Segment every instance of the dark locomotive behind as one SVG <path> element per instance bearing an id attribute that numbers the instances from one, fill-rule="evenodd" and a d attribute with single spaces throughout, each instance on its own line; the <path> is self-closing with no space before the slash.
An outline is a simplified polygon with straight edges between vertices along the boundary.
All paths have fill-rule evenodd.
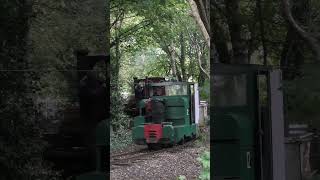
<path id="1" fill-rule="evenodd" d="M 146 84 L 149 83 L 153 83 L 164 82 L 166 78 L 162 77 L 147 77 L 144 79 L 139 79 L 135 77 L 134 80 L 134 94 L 130 96 L 129 97 L 127 103 L 126 105 L 125 103 L 125 111 L 129 116 L 134 117 L 138 115 L 139 113 L 139 111 L 137 107 L 137 104 L 140 100 L 145 98 L 149 96 L 148 93 L 148 91 L 146 89 Z"/>

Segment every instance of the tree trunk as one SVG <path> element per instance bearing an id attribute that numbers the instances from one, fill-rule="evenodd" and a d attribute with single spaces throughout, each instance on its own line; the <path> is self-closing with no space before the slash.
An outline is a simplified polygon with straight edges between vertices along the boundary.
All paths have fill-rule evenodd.
<path id="1" fill-rule="evenodd" d="M 210 75 L 209 74 L 203 66 L 202 60 L 203 54 L 200 49 L 198 50 L 197 51 L 197 55 L 198 65 L 200 69 L 200 74 L 202 73 L 205 74 L 209 79 L 210 77 Z"/>
<path id="2" fill-rule="evenodd" d="M 191 36 L 192 42 L 192 48 L 195 52 L 195 58 L 196 58 L 198 62 L 198 66 L 200 70 L 200 73 L 204 73 L 209 79 L 210 77 L 210 75 L 209 74 L 203 66 L 202 68 L 202 64 L 201 60 L 202 61 L 201 57 L 204 53 L 204 47 L 202 50 L 201 46 L 201 42 L 199 42 L 198 38 L 197 33 L 193 33 L 192 38 Z"/>
<path id="3" fill-rule="evenodd" d="M 210 34 L 210 11 L 209 9 L 210 5 L 210 0 L 197 0 L 193 2 L 196 4 L 199 14 L 200 17 L 208 33 Z"/>
<path id="4" fill-rule="evenodd" d="M 174 49 L 174 45 L 172 43 L 168 48 L 167 46 L 169 53 L 169 55 L 168 53 L 170 59 L 172 72 L 172 75 L 178 80 L 180 79 L 177 72 L 176 59 L 177 58 L 176 53 Z"/>
<path id="5" fill-rule="evenodd" d="M 191 7 L 191 14 L 192 16 L 195 20 L 200 28 L 201 31 L 203 35 L 208 46 L 209 48 L 210 46 L 210 40 L 209 29 L 206 28 L 206 26 L 200 16 L 200 15 L 197 5 L 194 0 L 188 0 L 189 3 Z M 207 27 L 209 27 L 208 24 Z M 205 19 L 207 19 L 206 17 Z"/>
<path id="6" fill-rule="evenodd" d="M 177 61 L 175 61 L 176 69 L 177 79 L 179 82 L 182 82 L 182 76 L 180 71 L 179 68 L 176 67 L 179 67 L 179 65 Z"/>
<path id="7" fill-rule="evenodd" d="M 199 76 L 198 82 L 200 87 L 202 87 L 205 81 L 208 77 L 208 76 L 204 71 L 200 71 Z M 207 69 L 207 65 L 208 66 L 206 54 L 202 53 L 204 54 L 201 54 L 200 59 L 201 66 L 203 69 Z"/>
<path id="8" fill-rule="evenodd" d="M 112 76 L 112 86 L 111 84 L 112 90 L 113 92 L 118 93 L 118 84 L 120 69 L 120 61 L 121 57 L 120 46 L 121 43 L 120 38 L 116 38 L 115 41 L 115 56 L 112 61 L 112 70 L 111 68 Z M 124 14 L 122 14 L 115 26 L 116 35 L 117 37 L 120 33 L 120 29 L 122 28 L 122 23 L 124 16 Z"/>
<path id="9" fill-rule="evenodd" d="M 224 63 L 231 63 L 231 59 L 230 54 L 227 43 L 228 43 L 228 41 L 224 31 L 221 27 L 216 21 L 217 20 L 213 19 L 211 20 L 212 32 L 212 36 L 216 38 L 212 38 L 213 43 L 214 41 L 216 52 L 217 50 L 219 62 Z"/>
<path id="10" fill-rule="evenodd" d="M 303 49 L 304 51 L 304 45 L 303 40 L 299 34 L 294 30 L 292 26 L 289 26 L 288 29 L 285 42 L 284 42 L 282 51 L 281 56 L 280 65 L 282 69 L 283 73 L 283 78 L 286 80 L 291 80 L 293 79 L 300 73 L 301 67 L 304 61 L 304 55 Z M 309 10 L 311 6 L 307 4 L 308 0 L 295 0 L 295 4 L 294 2 L 292 9 L 292 16 L 297 19 L 298 22 L 302 24 L 307 24 L 308 14 L 307 10 Z"/>
<path id="11" fill-rule="evenodd" d="M 241 25 L 242 26 L 241 14 L 240 13 L 239 0 L 228 0 L 224 2 L 227 4 L 226 5 L 227 21 L 229 28 L 230 35 L 231 39 L 233 52 L 233 56 L 232 63 L 246 64 L 248 63 L 247 52 L 247 46 L 244 39 L 243 39 L 241 35 L 242 31 Z"/>
<path id="12" fill-rule="evenodd" d="M 304 57 L 303 53 L 304 45 L 301 38 L 300 37 L 296 32 L 296 31 L 291 28 L 290 27 L 287 33 L 286 41 L 284 42 L 283 49 L 281 55 L 280 65 L 283 72 L 283 79 L 286 80 L 293 80 L 299 73 L 301 69 L 301 65 L 302 65 L 304 61 Z"/>
<path id="13" fill-rule="evenodd" d="M 116 84 L 118 82 L 120 67 L 120 60 L 121 56 L 120 49 L 120 40 L 118 39 L 116 40 L 115 51 L 115 70 L 114 68 L 115 73 L 114 75 L 116 76 L 112 77 L 116 80 Z"/>
<path id="14" fill-rule="evenodd" d="M 188 73 L 188 77 L 192 77 L 194 80 L 195 75 L 196 77 L 196 72 L 194 71 L 194 67 L 196 67 L 196 64 L 194 60 L 192 60 L 196 58 L 195 57 L 194 52 L 193 54 L 194 49 L 191 42 L 190 44 L 189 42 L 189 46 L 188 49 L 187 54 L 189 58 L 190 59 L 191 59 L 188 69 L 189 75 Z"/>
<path id="15" fill-rule="evenodd" d="M 182 31 L 180 34 L 180 53 L 181 51 L 180 58 L 180 63 L 182 78 L 183 81 L 187 81 L 187 79 L 185 67 L 185 53 L 186 55 L 185 46 L 185 41 L 184 36 Z"/>
<path id="16" fill-rule="evenodd" d="M 264 21 L 263 20 L 262 9 L 261 0 L 256 0 L 256 8 L 258 12 L 258 16 L 260 27 L 260 36 L 263 49 L 263 65 L 267 65 L 267 51 L 265 35 Z"/>

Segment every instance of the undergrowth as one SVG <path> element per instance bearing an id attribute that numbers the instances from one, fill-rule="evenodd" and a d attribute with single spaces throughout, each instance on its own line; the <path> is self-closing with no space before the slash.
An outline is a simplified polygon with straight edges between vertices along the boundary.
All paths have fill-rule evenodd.
<path id="1" fill-rule="evenodd" d="M 205 145 L 209 145 L 210 143 L 210 127 L 208 126 L 203 126 L 205 127 L 200 127 L 198 133 L 198 140 L 196 141 L 196 145 L 201 147 Z"/>
<path id="2" fill-rule="evenodd" d="M 131 131 L 129 128 L 129 124 L 131 117 L 130 117 L 124 113 L 124 109 L 126 101 L 125 99 L 121 97 L 121 93 L 118 91 L 114 90 L 111 94 L 111 103 L 112 101 L 110 108 L 111 115 L 110 140 L 110 150 L 112 151 L 116 151 L 122 149 L 131 144 L 132 144 L 132 140 Z M 112 87 L 116 89 L 118 88 Z"/>
<path id="3" fill-rule="evenodd" d="M 110 150 L 113 151 L 122 149 L 126 147 L 131 144 L 132 144 L 132 141 L 131 130 L 129 130 L 125 128 L 121 128 L 116 131 L 118 132 L 111 132 L 110 137 Z"/>
<path id="4" fill-rule="evenodd" d="M 203 152 L 197 160 L 200 162 L 202 168 L 199 176 L 199 180 L 210 180 L 210 151 L 207 150 Z M 186 176 L 182 175 L 181 174 L 178 178 L 177 176 L 177 180 L 187 180 Z"/>
<path id="5" fill-rule="evenodd" d="M 201 180 L 210 180 L 210 153 L 209 151 L 205 151 L 197 160 L 201 163 L 202 168 L 199 178 Z"/>

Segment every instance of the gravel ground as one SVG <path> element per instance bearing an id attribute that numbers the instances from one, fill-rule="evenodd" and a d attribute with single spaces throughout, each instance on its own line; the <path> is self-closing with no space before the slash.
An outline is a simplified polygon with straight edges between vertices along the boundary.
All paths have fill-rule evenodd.
<path id="1" fill-rule="evenodd" d="M 158 153 L 144 160 L 138 161 L 128 166 L 122 166 L 111 170 L 110 174 L 111 180 L 176 180 L 179 175 L 185 175 L 187 180 L 197 179 L 199 177 L 201 166 L 197 159 L 200 155 L 206 148 L 194 145 L 194 146 L 184 148 L 179 151 L 171 152 L 166 151 Z"/>
<path id="2" fill-rule="evenodd" d="M 123 153 L 126 152 L 131 151 L 135 151 L 140 150 L 146 148 L 146 146 L 139 145 L 133 144 L 131 144 L 126 147 L 119 149 L 111 151 L 110 150 L 110 155 Z"/>

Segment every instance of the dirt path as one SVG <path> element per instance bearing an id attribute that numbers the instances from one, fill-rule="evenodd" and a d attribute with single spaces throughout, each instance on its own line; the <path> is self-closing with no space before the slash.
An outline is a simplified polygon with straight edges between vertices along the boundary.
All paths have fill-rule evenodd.
<path id="1" fill-rule="evenodd" d="M 205 149 L 205 147 L 200 147 L 194 144 L 182 148 L 178 150 L 173 150 L 169 148 L 167 150 L 155 153 L 153 153 L 145 158 L 141 158 L 133 162 L 128 162 L 121 165 L 116 166 L 112 166 L 110 174 L 111 180 L 161 180 L 176 180 L 179 175 L 183 175 L 186 176 L 187 180 L 195 179 L 199 176 L 201 168 L 200 163 L 196 160 Z M 145 148 L 144 146 L 140 148 Z M 131 149 L 127 151 L 132 151 Z"/>

